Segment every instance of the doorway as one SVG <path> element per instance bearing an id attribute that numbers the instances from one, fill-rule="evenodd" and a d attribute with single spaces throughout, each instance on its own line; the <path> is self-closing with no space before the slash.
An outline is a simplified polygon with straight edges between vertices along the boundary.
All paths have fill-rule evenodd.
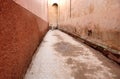
<path id="1" fill-rule="evenodd" d="M 50 7 L 49 12 L 49 26 L 53 29 L 59 28 L 58 27 L 58 5 L 59 4 L 55 3 Z"/>

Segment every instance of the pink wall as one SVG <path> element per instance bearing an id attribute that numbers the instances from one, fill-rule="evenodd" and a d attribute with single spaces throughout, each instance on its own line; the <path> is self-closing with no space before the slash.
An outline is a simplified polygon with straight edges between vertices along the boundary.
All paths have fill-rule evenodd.
<path id="1" fill-rule="evenodd" d="M 120 0 L 71 0 L 71 11 L 70 8 L 70 0 L 66 0 L 62 1 L 62 0 L 59 3 L 59 22 L 60 28 L 66 31 L 76 35 L 87 40 L 100 45 L 104 47 L 112 48 L 113 49 L 118 50 L 120 51 L 120 18 Z M 93 31 L 92 32 L 89 36 L 88 33 L 89 31 Z M 70 11 L 71 13 L 71 18 L 70 15 Z"/>
<path id="2" fill-rule="evenodd" d="M 48 16 L 47 11 L 47 7 L 48 9 L 47 4 L 48 4 L 47 0 L 12 0 L 14 1 L 18 4 L 30 11 L 36 15 L 42 18 L 43 20 L 48 21 L 48 17 L 47 14 Z"/>

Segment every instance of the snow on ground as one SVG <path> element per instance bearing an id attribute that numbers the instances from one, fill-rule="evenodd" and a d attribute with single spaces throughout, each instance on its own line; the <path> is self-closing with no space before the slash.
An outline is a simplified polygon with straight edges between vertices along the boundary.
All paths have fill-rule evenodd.
<path id="1" fill-rule="evenodd" d="M 66 34 L 58 30 L 51 31 L 50 29 L 46 35 L 43 41 L 40 45 L 36 53 L 33 57 L 30 67 L 29 67 L 24 79 L 120 79 L 120 75 L 119 77 L 120 72 L 120 68 L 117 64 L 111 63 L 113 62 L 109 60 L 103 56 L 98 52 L 83 44 L 77 41 L 73 38 Z"/>

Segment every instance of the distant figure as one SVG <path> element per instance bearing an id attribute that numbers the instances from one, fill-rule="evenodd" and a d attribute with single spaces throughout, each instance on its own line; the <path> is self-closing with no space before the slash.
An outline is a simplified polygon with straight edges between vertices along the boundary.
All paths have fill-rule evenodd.
<path id="1" fill-rule="evenodd" d="M 54 30 L 54 29 L 58 29 L 58 26 L 55 26 L 51 24 L 49 27 L 49 29 Z"/>

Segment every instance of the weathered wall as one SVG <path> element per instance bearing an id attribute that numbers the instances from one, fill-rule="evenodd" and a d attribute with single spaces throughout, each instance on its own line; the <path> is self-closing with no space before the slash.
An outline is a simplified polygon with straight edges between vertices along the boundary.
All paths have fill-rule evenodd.
<path id="1" fill-rule="evenodd" d="M 106 47 L 106 46 L 113 49 L 118 50 L 120 51 L 120 17 L 120 0 L 71 0 L 71 6 L 70 4 L 70 0 L 60 0 L 59 5 L 59 26 L 60 26 L 59 28 L 64 30 L 65 31 L 69 32 L 73 34 L 75 34 L 80 37 L 92 42 Z"/>
<path id="2" fill-rule="evenodd" d="M 27 69 L 33 54 L 34 54 L 35 51 L 40 42 L 47 31 L 48 27 L 48 22 L 33 14 L 27 10 L 15 3 L 11 0 L 0 0 L 0 79 L 22 79 Z"/>

